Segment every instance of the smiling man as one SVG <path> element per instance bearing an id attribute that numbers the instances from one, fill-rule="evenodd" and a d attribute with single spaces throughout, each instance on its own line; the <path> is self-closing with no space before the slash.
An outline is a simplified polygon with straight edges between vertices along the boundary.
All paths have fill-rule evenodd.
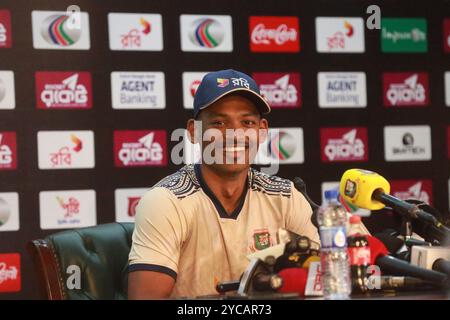
<path id="1" fill-rule="evenodd" d="M 311 222 L 312 209 L 301 193 L 294 188 L 291 181 L 262 173 L 250 167 L 259 145 L 264 139 L 269 123 L 262 116 L 270 112 L 270 107 L 260 93 L 255 81 L 246 74 L 233 70 L 223 70 L 207 74 L 199 86 L 194 99 L 194 118 L 188 121 L 187 126 L 191 141 L 201 144 L 203 159 L 199 164 L 185 166 L 175 173 L 161 180 L 144 195 L 137 208 L 136 221 L 129 261 L 128 295 L 130 299 L 150 299 L 172 297 L 192 297 L 216 293 L 215 287 L 218 282 L 238 280 L 248 264 L 247 255 L 277 244 L 277 229 L 283 228 L 320 242 L 317 230 Z M 199 141 L 198 136 L 211 138 Z"/>

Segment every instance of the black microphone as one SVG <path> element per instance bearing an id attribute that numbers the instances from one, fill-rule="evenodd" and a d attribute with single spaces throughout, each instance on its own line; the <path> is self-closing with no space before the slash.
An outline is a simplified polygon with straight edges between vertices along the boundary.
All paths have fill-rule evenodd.
<path id="1" fill-rule="evenodd" d="M 390 207 L 395 211 L 399 213 L 407 216 L 414 219 L 419 219 L 434 225 L 439 225 L 440 223 L 434 216 L 424 211 L 419 208 L 414 204 L 406 202 L 395 197 L 385 193 L 380 189 L 374 191 L 372 195 L 372 199 L 380 202 Z"/>
<path id="2" fill-rule="evenodd" d="M 262 272 L 258 272 L 260 273 L 255 274 L 254 278 L 252 282 L 253 289 L 256 291 L 263 292 L 271 291 L 275 292 L 283 286 L 283 279 L 277 274 Z"/>
<path id="3" fill-rule="evenodd" d="M 411 258 L 411 246 L 431 246 L 431 243 L 417 239 L 413 238 L 402 239 L 396 231 L 392 229 L 387 229 L 379 233 L 374 236 L 379 239 L 385 246 L 388 250 L 390 254 L 402 260 L 410 262 Z"/>
<path id="4" fill-rule="evenodd" d="M 404 245 L 404 241 L 396 236 L 399 234 L 394 230 L 392 229 L 388 229 L 386 230 L 385 230 L 380 233 L 375 234 L 375 237 L 381 241 L 385 246 L 391 255 L 396 255 L 399 251 Z"/>
<path id="5" fill-rule="evenodd" d="M 405 261 L 396 258 L 391 256 L 381 256 L 376 258 L 375 262 L 385 274 L 397 276 L 409 276 L 418 278 L 432 282 L 436 284 L 442 285 L 446 285 L 448 281 L 448 276 L 443 273 L 431 270 L 429 270 L 416 266 L 412 265 Z"/>
<path id="6" fill-rule="evenodd" d="M 441 258 L 439 259 L 438 259 L 433 263 L 432 268 L 433 270 L 447 274 L 449 277 L 450 275 L 450 261 Z"/>
<path id="7" fill-rule="evenodd" d="M 450 230 L 433 215 L 420 208 L 418 205 L 403 201 L 384 192 L 390 189 L 388 181 L 381 176 L 371 171 L 356 169 L 349 169 L 343 175 L 340 184 L 341 196 L 347 201 L 361 208 L 373 210 L 379 210 L 386 206 L 391 207 L 392 209 L 410 220 L 415 220 L 420 221 L 429 226 L 431 232 L 435 238 L 441 245 L 445 245 L 450 242 Z"/>
<path id="8" fill-rule="evenodd" d="M 388 251 L 381 241 L 375 237 L 371 236 L 368 236 L 369 244 L 371 252 L 371 259 L 375 264 L 379 266 L 382 272 L 388 275 L 399 276 L 409 276 L 414 277 L 434 283 L 441 286 L 448 286 L 449 282 L 447 274 L 431 270 L 429 270 L 410 264 L 407 262 L 388 255 L 386 255 Z"/>
<path id="9" fill-rule="evenodd" d="M 412 277 L 404 276 L 380 276 L 380 284 L 381 290 L 395 290 L 399 291 L 424 290 L 428 290 L 436 288 L 436 285 L 431 282 L 424 280 Z"/>
<path id="10" fill-rule="evenodd" d="M 304 181 L 299 177 L 294 177 L 292 181 L 294 186 L 305 198 L 310 205 L 312 209 L 313 212 L 311 217 L 311 221 L 314 226 L 318 229 L 319 229 L 319 227 L 317 219 L 317 211 L 320 206 L 311 199 L 307 193 L 306 189 L 306 185 Z"/>
<path id="11" fill-rule="evenodd" d="M 234 280 L 236 281 L 231 281 L 221 282 L 217 283 L 216 287 L 216 291 L 219 293 L 225 293 L 230 291 L 234 291 L 238 290 L 240 283 L 240 281 L 238 281 Z"/>
<path id="12" fill-rule="evenodd" d="M 313 210 L 315 210 L 321 206 L 317 204 L 308 196 L 306 189 L 306 185 L 304 181 L 299 177 L 294 177 L 292 181 L 293 181 L 294 186 L 298 191 L 302 193 L 306 200 L 308 201 L 311 206 Z"/>
<path id="13" fill-rule="evenodd" d="M 296 253 L 317 254 L 317 256 L 320 249 L 320 244 L 312 240 L 305 236 L 296 236 L 290 241 L 285 244 L 285 246 L 284 253 L 289 254 L 296 252 Z"/>
<path id="14" fill-rule="evenodd" d="M 282 255 L 277 258 L 273 268 L 274 272 L 278 273 L 279 272 L 284 269 L 293 268 L 301 268 L 306 259 L 310 256 L 309 255 L 302 253 L 294 252 L 292 253 L 286 253 Z"/>
<path id="15" fill-rule="evenodd" d="M 410 247 L 415 246 L 431 246 L 433 245 L 429 242 L 413 238 L 409 238 L 404 240 L 405 245 L 410 248 Z"/>
<path id="16" fill-rule="evenodd" d="M 444 245 L 450 243 L 450 229 L 441 223 L 436 217 L 429 213 L 421 209 L 415 204 L 410 203 L 401 200 L 388 194 L 384 193 L 382 189 L 376 189 L 372 195 L 372 199 L 380 202 L 390 207 L 395 211 L 412 219 L 416 219 L 421 221 L 431 226 L 434 234 L 437 239 Z"/>

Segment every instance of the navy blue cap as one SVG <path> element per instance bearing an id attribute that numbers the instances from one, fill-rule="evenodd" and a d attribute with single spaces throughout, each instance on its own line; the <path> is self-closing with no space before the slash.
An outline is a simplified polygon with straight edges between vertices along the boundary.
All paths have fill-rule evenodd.
<path id="1" fill-rule="evenodd" d="M 256 83 L 253 78 L 246 74 L 232 69 L 227 69 L 209 73 L 204 76 L 196 92 L 194 99 L 194 118 L 197 118 L 200 111 L 208 107 L 221 98 L 230 94 L 239 94 L 251 100 L 262 114 L 266 114 L 270 112 L 271 108 L 265 98 L 261 96 L 258 85 Z"/>

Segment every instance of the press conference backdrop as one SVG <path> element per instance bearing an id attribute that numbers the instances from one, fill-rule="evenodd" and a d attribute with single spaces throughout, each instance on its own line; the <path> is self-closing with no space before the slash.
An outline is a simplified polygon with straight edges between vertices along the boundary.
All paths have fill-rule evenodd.
<path id="1" fill-rule="evenodd" d="M 26 242 L 61 230 L 119 221 L 133 221 L 134 208 L 142 193 L 160 179 L 180 168 L 171 158 L 171 150 L 177 143 L 170 140 L 173 130 L 184 127 L 191 114 L 193 94 L 205 71 L 232 68 L 252 74 L 274 109 L 268 118 L 271 127 L 281 129 L 271 136 L 272 149 L 267 158 L 280 160 L 279 176 L 290 178 L 300 176 L 305 180 L 311 197 L 320 203 L 322 188 L 333 188 L 346 168 L 359 167 L 379 172 L 392 181 L 392 193 L 401 198 L 415 197 L 430 203 L 447 215 L 449 206 L 450 74 L 450 1 L 253 1 L 129 1 L 1 0 L 0 9 L 0 298 L 37 298 L 37 285 L 30 259 L 25 250 Z M 381 10 L 381 31 L 366 28 L 367 6 L 377 4 Z"/>

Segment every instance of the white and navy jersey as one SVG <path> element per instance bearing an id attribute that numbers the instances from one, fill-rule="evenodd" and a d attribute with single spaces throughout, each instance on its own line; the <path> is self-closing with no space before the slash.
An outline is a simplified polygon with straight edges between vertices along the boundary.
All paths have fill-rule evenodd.
<path id="1" fill-rule="evenodd" d="M 279 228 L 284 228 L 319 242 L 319 236 L 316 228 L 311 221 L 312 209 L 302 194 L 297 191 L 290 180 L 264 174 L 254 169 L 249 169 L 247 188 L 242 197 L 239 204 L 232 214 L 228 215 L 221 204 L 208 187 L 202 178 L 199 165 L 188 165 L 159 182 L 143 196 L 136 210 L 136 219 L 129 259 L 129 271 L 148 270 L 166 273 L 176 279 L 172 297 L 192 297 L 217 293 L 214 286 L 219 282 L 238 280 L 250 261 L 245 257 L 256 251 L 278 244 L 277 232 Z"/>

